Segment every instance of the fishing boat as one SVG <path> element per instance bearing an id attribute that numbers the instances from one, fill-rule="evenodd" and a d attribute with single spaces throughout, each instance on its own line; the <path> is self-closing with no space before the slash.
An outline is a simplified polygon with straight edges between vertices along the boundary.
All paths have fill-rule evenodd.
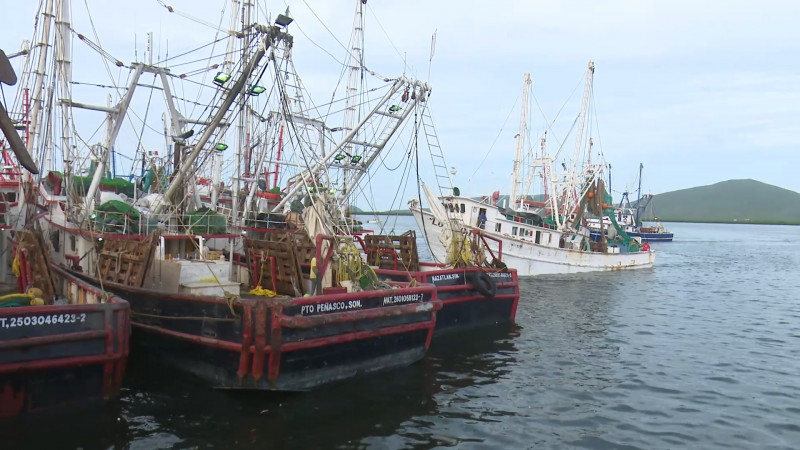
<path id="1" fill-rule="evenodd" d="M 649 194 L 642 197 L 641 192 L 641 183 L 643 166 L 640 162 L 636 206 L 631 204 L 628 191 L 623 192 L 622 197 L 618 205 L 613 211 L 616 221 L 630 237 L 640 238 L 642 242 L 671 242 L 675 234 L 666 230 L 656 217 L 654 225 L 645 226 L 642 217 L 652 202 L 653 195 Z M 600 218 L 587 218 L 587 225 L 590 230 L 592 240 L 600 241 L 601 229 L 608 230 L 613 226 L 610 216 L 606 215 L 602 219 L 603 225 Z"/>
<path id="2" fill-rule="evenodd" d="M 0 207 L 2 222 L 0 226 L 0 282 L 6 283 L 9 252 L 14 255 L 12 266 L 16 276 L 16 286 L 10 286 L 11 293 L 0 296 L 0 419 L 94 403 L 118 396 L 127 361 L 130 330 L 129 317 L 130 309 L 127 302 L 48 264 L 48 256 L 40 234 L 36 231 L 35 220 L 28 224 L 9 221 L 5 213 L 20 193 L 25 193 L 31 183 L 22 183 L 22 178 L 37 174 L 38 168 L 10 119 L 4 105 L 0 102 L 0 127 L 6 139 L 0 139 L 0 151 L 6 166 L 0 178 Z M 16 76 L 4 52 L 0 49 L 0 83 L 15 85 Z M 35 231 L 21 228 L 28 225 Z"/>
<path id="3" fill-rule="evenodd" d="M 361 251 L 361 257 L 381 280 L 391 282 L 431 283 L 436 286 L 438 299 L 442 302 L 442 309 L 437 313 L 436 328 L 437 334 L 481 326 L 514 323 L 519 297 L 519 288 L 516 270 L 507 268 L 498 253 L 488 253 L 486 241 L 494 238 L 475 234 L 459 236 L 464 246 L 458 259 L 447 263 L 443 261 L 420 261 L 416 233 L 412 230 L 399 234 L 359 229 L 352 232 L 354 245 Z M 343 181 L 336 186 L 337 197 L 342 209 L 347 210 L 359 193 L 371 192 L 375 184 L 382 182 L 382 177 L 373 175 L 377 166 L 384 165 L 389 153 L 385 137 L 396 133 L 397 126 L 373 125 L 373 117 L 385 119 L 388 112 L 416 117 L 407 141 L 411 148 L 400 148 L 403 155 L 400 160 L 411 161 L 410 155 L 420 158 L 417 136 L 426 140 L 436 161 L 444 162 L 430 109 L 430 88 L 425 84 L 415 84 L 397 91 L 399 96 L 390 102 L 369 102 L 369 97 L 359 94 L 370 74 L 364 68 L 363 51 L 365 47 L 363 13 L 364 1 L 355 0 L 356 9 L 350 42 L 352 46 L 346 56 L 344 74 L 349 74 L 345 91 L 345 112 L 341 129 L 350 130 L 349 137 L 342 142 L 326 170 L 341 172 L 342 176 L 332 178 Z M 383 230 L 385 225 L 376 217 L 367 222 L 377 224 L 376 228 Z M 364 162 L 355 168 L 345 162 L 354 158 Z M 368 122 L 356 123 L 356 117 L 366 117 Z M 452 190 L 452 180 L 447 173 L 447 185 Z M 272 211 L 273 216 L 279 212 L 279 204 Z M 299 178 L 310 177 L 310 173 L 303 173 Z M 371 130 L 384 130 L 376 136 Z M 308 241 L 304 235 L 301 240 Z"/>
<path id="4" fill-rule="evenodd" d="M 440 304 L 434 285 L 403 282 L 389 283 L 379 280 L 353 249 L 350 233 L 357 224 L 344 215 L 329 190 L 326 168 L 337 153 L 317 153 L 302 127 L 316 127 L 321 121 L 303 115 L 303 100 L 286 86 L 288 79 L 298 89 L 291 56 L 294 40 L 287 30 L 292 18 L 280 13 L 272 25 L 253 24 L 249 3 L 233 9 L 232 24 L 243 23 L 247 26 L 230 35 L 230 42 L 242 44 L 223 55 L 228 60 L 210 66 L 220 69 L 199 95 L 209 91 L 209 117 L 202 120 L 179 110 L 170 84 L 190 77 L 175 77 L 168 68 L 148 63 L 121 64 L 132 73 L 128 85 L 116 106 L 100 108 L 63 98 L 64 104 L 109 112 L 109 131 L 82 179 L 74 158 L 39 187 L 40 201 L 48 209 L 39 217 L 56 264 L 74 275 L 124 297 L 130 302 L 134 344 L 159 364 L 172 365 L 213 388 L 260 390 L 305 390 L 357 375 L 408 365 L 422 358 L 430 344 Z M 165 121 L 172 144 L 160 156 L 154 151 L 140 153 L 143 169 L 133 182 L 108 177 L 112 151 L 143 74 L 151 74 L 165 94 Z M 277 165 L 294 165 L 303 175 L 287 180 L 284 189 L 269 193 L 262 189 L 269 175 L 255 172 L 269 151 L 278 149 Z M 408 114 L 391 108 L 405 90 L 425 87 L 401 76 L 391 83 L 376 118 L 397 127 Z M 235 128 L 238 141 L 233 158 L 226 156 L 225 132 Z M 350 158 L 348 169 L 359 172 L 359 160 Z M 225 175 L 222 166 L 226 161 L 236 166 Z M 314 245 L 306 247 L 295 236 L 303 236 Z M 273 132 L 286 138 L 267 141 Z M 41 20 L 48 21 L 53 11 L 46 11 Z M 378 136 L 386 143 L 392 132 Z M 62 14 L 55 23 L 68 22 Z M 262 224 L 270 234 L 260 234 Z M 288 159 L 294 152 L 304 156 Z"/>
<path id="5" fill-rule="evenodd" d="M 498 259 L 486 260 L 483 250 L 490 247 L 484 241 L 491 240 L 491 236 L 471 234 L 468 239 L 468 247 L 463 248 L 461 263 L 453 264 L 420 261 L 417 249 L 417 237 L 415 232 L 410 230 L 399 235 L 386 235 L 366 234 L 360 237 L 359 242 L 368 262 L 381 279 L 399 281 L 415 281 L 421 283 L 430 283 L 436 286 L 438 299 L 442 302 L 442 309 L 437 315 L 436 334 L 483 326 L 514 323 L 520 294 L 517 270 L 507 267 Z M 476 255 L 471 251 L 476 248 Z"/>
<path id="6" fill-rule="evenodd" d="M 583 136 L 595 64 L 589 62 L 581 111 L 577 120 L 576 147 L 572 160 L 574 166 L 560 177 L 553 169 L 553 159 L 546 154 L 546 140 L 543 136 L 539 155 L 527 165 L 523 164 L 527 126 L 526 106 L 522 110 L 512 177 L 511 194 L 506 202 L 500 202 L 499 191 L 481 198 L 462 197 L 454 190 L 448 195 L 434 196 L 428 188 L 424 188 L 428 209 L 423 209 L 421 198 L 410 200 L 409 206 L 433 254 L 440 260 L 451 259 L 461 245 L 454 237 L 468 232 L 495 238 L 498 243 L 493 250 L 507 266 L 515 268 L 521 276 L 635 269 L 653 267 L 655 252 L 635 238 L 630 237 L 612 218 L 612 229 L 601 242 L 592 242 L 585 218 L 601 216 L 612 210 L 612 201 L 601 176 L 604 164 L 591 163 L 592 139 L 584 143 Z M 538 197 L 531 194 L 532 181 L 538 177 L 544 181 L 544 192 Z M 531 77 L 526 73 L 523 85 L 523 105 L 527 104 Z M 523 177 L 523 166 L 529 170 L 528 176 Z"/>
<path id="7" fill-rule="evenodd" d="M 15 234 L 16 244 L 14 266 L 19 270 L 17 293 L 0 296 L 0 419 L 97 403 L 118 397 L 129 354 L 130 308 L 127 302 L 55 267 L 50 268 L 33 231 L 17 230 Z"/>

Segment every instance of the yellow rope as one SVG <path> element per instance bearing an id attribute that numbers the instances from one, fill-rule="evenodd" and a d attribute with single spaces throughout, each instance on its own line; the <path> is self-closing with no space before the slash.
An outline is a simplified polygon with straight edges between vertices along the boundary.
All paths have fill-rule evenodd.
<path id="1" fill-rule="evenodd" d="M 266 264 L 266 252 L 262 252 L 262 257 L 260 263 L 260 271 L 259 282 L 256 287 L 249 291 L 250 294 L 258 296 L 274 297 L 278 294 L 276 292 L 262 287 L 262 283 L 264 274 L 264 268 Z"/>

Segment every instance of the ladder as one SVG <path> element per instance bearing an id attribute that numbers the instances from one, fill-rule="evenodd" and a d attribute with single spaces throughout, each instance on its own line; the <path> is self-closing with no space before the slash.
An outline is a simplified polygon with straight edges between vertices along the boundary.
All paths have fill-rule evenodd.
<path id="1" fill-rule="evenodd" d="M 434 123 L 427 104 L 422 110 L 422 124 L 432 162 L 435 177 L 440 196 L 454 195 L 453 183 L 444 158 Z"/>

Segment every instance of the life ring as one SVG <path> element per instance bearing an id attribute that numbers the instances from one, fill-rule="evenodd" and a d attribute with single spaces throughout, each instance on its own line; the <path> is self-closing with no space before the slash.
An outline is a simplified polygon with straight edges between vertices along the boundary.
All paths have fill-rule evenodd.
<path id="1" fill-rule="evenodd" d="M 483 271 L 476 271 L 471 274 L 471 281 L 477 291 L 486 297 L 493 298 L 497 292 L 497 285 L 494 279 L 485 272 Z"/>
<path id="2" fill-rule="evenodd" d="M 645 252 L 650 251 L 650 244 L 645 242 L 642 246 L 642 251 L 644 251 Z"/>

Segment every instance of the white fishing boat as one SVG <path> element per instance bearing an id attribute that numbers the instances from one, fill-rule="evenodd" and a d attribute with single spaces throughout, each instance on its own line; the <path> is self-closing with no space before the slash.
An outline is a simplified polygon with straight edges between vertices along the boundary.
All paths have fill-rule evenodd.
<path id="1" fill-rule="evenodd" d="M 586 219 L 593 216 L 598 217 L 611 209 L 611 198 L 606 191 L 601 174 L 605 164 L 592 164 L 591 159 L 592 140 L 583 141 L 583 132 L 586 120 L 595 64 L 591 61 L 587 71 L 585 88 L 580 115 L 577 121 L 576 147 L 571 170 L 564 174 L 556 174 L 553 169 L 553 159 L 546 154 L 546 139 L 542 139 L 540 153 L 525 170 L 531 171 L 523 175 L 523 153 L 527 128 L 527 109 L 523 106 L 512 176 L 511 194 L 507 200 L 501 202 L 499 192 L 478 199 L 460 196 L 455 188 L 452 195 L 434 196 L 426 186 L 427 208 L 423 208 L 418 199 L 410 200 L 410 208 L 434 256 L 443 263 L 457 258 L 463 245 L 455 236 L 471 233 L 487 236 L 499 241 L 493 249 L 507 266 L 516 269 L 521 276 L 635 269 L 652 267 L 656 254 L 640 241 L 629 236 L 613 221 L 606 237 L 598 242 L 592 242 Z M 535 177 L 543 179 L 543 193 L 538 196 L 529 195 Z M 523 88 L 523 105 L 528 102 L 530 76 L 526 73 Z"/>

